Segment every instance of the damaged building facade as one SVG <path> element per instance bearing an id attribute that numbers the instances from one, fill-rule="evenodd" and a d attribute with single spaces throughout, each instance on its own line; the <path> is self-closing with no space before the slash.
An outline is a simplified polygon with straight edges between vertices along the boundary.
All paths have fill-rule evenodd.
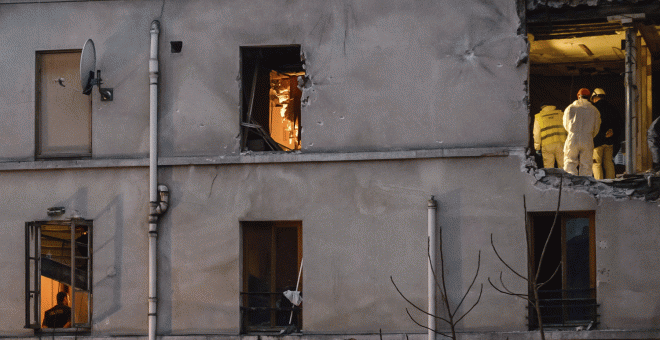
<path id="1" fill-rule="evenodd" d="M 428 332 L 411 321 L 390 277 L 414 304 L 427 306 L 427 246 L 428 202 L 432 196 L 437 205 L 435 231 L 442 236 L 448 298 L 455 305 L 470 285 L 482 252 L 477 284 L 485 284 L 478 304 L 457 326 L 460 339 L 537 339 L 533 313 L 526 301 L 497 292 L 487 283 L 502 276 L 509 290 L 526 294 L 529 287 L 497 259 L 490 242 L 513 269 L 527 274 L 525 222 L 533 227 L 531 264 L 539 264 L 539 249 L 547 239 L 551 249 L 547 253 L 544 323 L 548 337 L 591 339 L 660 339 L 660 255 L 658 178 L 641 174 L 650 162 L 644 143 L 656 96 L 654 74 L 660 62 L 660 5 L 654 0 L 611 0 L 279 1 L 42 1 L 0 0 L 0 110 L 4 121 L 0 128 L 1 256 L 0 337 L 23 338 L 74 336 L 81 338 L 255 338 L 288 332 L 290 337 L 312 339 L 378 339 L 425 339 Z M 581 87 L 603 87 L 627 117 L 628 141 L 625 179 L 600 181 L 537 166 L 530 151 L 532 119 L 543 101 L 554 100 L 563 110 Z M 44 313 L 57 304 L 57 292 L 68 293 L 72 327 L 47 327 Z M 287 290 L 301 292 L 303 302 L 295 307 L 282 293 Z M 556 233 L 548 236 L 562 185 Z M 468 293 L 463 312 L 480 296 L 477 288 Z M 410 311 L 414 318 L 426 326 L 426 315 Z"/>

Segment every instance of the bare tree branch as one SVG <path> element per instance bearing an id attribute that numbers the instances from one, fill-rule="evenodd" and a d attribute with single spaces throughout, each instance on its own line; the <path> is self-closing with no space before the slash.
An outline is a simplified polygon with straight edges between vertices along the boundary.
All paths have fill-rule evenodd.
<path id="1" fill-rule="evenodd" d="M 510 270 L 516 275 L 523 279 L 524 280 L 528 281 L 528 278 L 520 274 L 508 265 L 502 258 L 497 251 L 494 245 L 493 239 L 493 235 L 491 232 L 491 245 L 496 255 L 501 262 Z"/>
<path id="2" fill-rule="evenodd" d="M 472 288 L 477 278 L 480 268 L 480 250 L 478 253 L 478 263 L 475 275 L 471 283 L 467 289 L 465 293 L 453 312 L 452 316 L 455 316 L 458 310 L 464 301 L 468 294 Z"/>
<path id="3" fill-rule="evenodd" d="M 430 328 L 421 324 L 414 319 L 407 308 L 406 307 L 406 311 L 410 319 L 416 324 L 421 327 L 434 332 L 434 333 L 442 335 L 446 337 L 452 338 L 452 336 L 446 334 Z"/>
<path id="4" fill-rule="evenodd" d="M 430 237 L 427 237 L 427 256 L 429 263 L 429 267 L 431 271 L 434 281 L 435 285 L 437 288 L 437 290 L 440 294 L 443 301 L 445 300 L 445 296 L 441 287 L 440 286 L 430 254 Z"/>
<path id="5" fill-rule="evenodd" d="M 544 245 L 539 261 L 536 271 L 534 282 L 537 282 L 540 274 L 541 267 L 547 247 L 549 243 L 552 234 L 555 228 L 559 213 L 563 183 L 563 174 L 560 178 L 559 191 L 558 195 L 557 206 L 554 217 L 552 226 L 549 233 Z"/>
<path id="6" fill-rule="evenodd" d="M 440 231 L 439 246 L 441 273 L 442 292 L 444 293 L 442 296 L 445 308 L 447 312 L 448 317 L 450 326 L 452 331 L 452 338 L 456 339 L 455 338 L 455 324 L 453 320 L 453 316 L 451 310 L 450 304 L 447 296 L 447 292 L 445 276 L 444 269 L 445 269 L 444 260 L 443 240 L 442 229 Z"/>
<path id="7" fill-rule="evenodd" d="M 523 195 L 524 220 L 524 227 L 526 244 L 527 266 L 527 270 L 528 274 L 527 278 L 528 284 L 532 285 L 531 284 L 531 276 L 536 274 L 534 266 L 531 260 L 533 255 L 532 246 L 533 243 L 532 236 L 533 233 L 529 222 L 529 218 L 526 205 L 526 197 L 527 196 Z"/>
<path id="8" fill-rule="evenodd" d="M 459 303 L 455 307 L 453 311 L 449 301 L 445 271 L 444 253 L 443 246 L 442 229 L 440 229 L 437 245 L 431 245 L 430 238 L 427 238 L 427 251 L 428 267 L 434 281 L 429 283 L 429 289 L 434 289 L 439 293 L 442 303 L 442 307 L 447 311 L 447 319 L 439 316 L 431 314 L 413 303 L 404 295 L 394 281 L 391 275 L 390 280 L 399 294 L 406 302 L 419 311 L 426 315 L 445 322 L 450 326 L 451 334 L 445 333 L 435 330 L 435 324 L 430 324 L 425 326 L 420 323 L 411 315 L 410 310 L 406 307 L 406 312 L 411 320 L 420 327 L 449 338 L 457 340 L 456 329 L 456 324 L 475 308 L 480 301 L 483 291 L 483 284 L 481 284 L 479 294 L 477 300 L 456 322 L 454 318 L 465 301 L 469 293 L 473 287 L 479 274 L 481 262 L 480 257 L 480 250 L 478 256 L 478 260 L 476 272 L 467 290 L 462 296 Z M 439 256 L 431 256 L 431 246 L 437 246 L 439 251 Z M 439 269 L 434 262 L 439 259 Z M 429 303 L 438 303 L 437 297 L 434 301 L 429 301 Z M 492 234 L 491 236 L 491 245 L 492 243 Z"/>
<path id="9" fill-rule="evenodd" d="M 513 294 L 516 294 L 507 287 L 506 286 L 503 280 L 503 274 L 504 273 L 500 272 L 500 277 L 499 275 L 500 283 L 501 285 L 504 290 Z M 530 295 L 526 294 L 520 294 L 528 297 Z"/>
<path id="10" fill-rule="evenodd" d="M 393 280 L 392 276 L 390 276 L 391 281 L 397 291 L 406 302 L 407 302 L 413 307 L 419 311 L 427 315 L 427 316 L 431 316 L 435 318 L 443 321 L 447 323 L 449 323 L 449 321 L 441 317 L 431 314 L 419 307 L 413 303 L 408 299 L 405 296 L 400 290 Z"/>
<path id="11" fill-rule="evenodd" d="M 480 292 L 477 300 L 476 301 L 468 311 L 463 314 L 460 318 L 455 321 L 455 324 L 458 324 L 467 314 L 471 312 L 478 303 L 479 302 L 482 295 L 483 289 L 483 284 L 481 284 Z"/>
<path id="12" fill-rule="evenodd" d="M 500 289 L 492 283 L 492 282 L 489 277 L 488 280 L 488 281 L 492 288 L 493 288 L 497 291 L 503 294 L 517 297 L 527 301 L 531 302 L 527 295 L 523 294 L 519 294 L 507 292 Z"/>
<path id="13" fill-rule="evenodd" d="M 559 270 L 561 267 L 562 263 L 560 262 L 555 271 L 548 280 L 540 284 L 537 284 L 537 288 L 540 289 L 542 287 L 551 280 L 552 280 L 559 271 Z"/>
<path id="14" fill-rule="evenodd" d="M 517 294 L 510 290 L 505 284 L 502 277 L 502 272 L 500 272 L 500 278 L 501 289 L 494 284 L 489 277 L 488 282 L 495 290 L 503 294 L 517 297 L 526 300 L 535 309 L 541 340 L 545 340 L 545 336 L 541 311 L 541 306 L 539 302 L 539 289 L 553 279 L 561 267 L 561 262 L 555 271 L 548 280 L 538 285 L 538 280 L 552 234 L 557 224 L 561 203 L 561 197 L 563 186 L 563 174 L 560 180 L 557 206 L 551 228 L 546 239 L 538 261 L 538 266 L 535 266 L 535 256 L 536 251 L 533 249 L 534 245 L 534 231 L 530 222 L 527 210 L 525 194 L 523 196 L 524 218 L 525 226 L 524 226 L 526 245 L 528 278 L 517 272 L 506 262 L 502 258 L 494 245 L 493 236 L 491 232 L 491 245 L 498 259 L 512 272 L 517 276 L 527 281 L 529 288 L 529 294 Z"/>

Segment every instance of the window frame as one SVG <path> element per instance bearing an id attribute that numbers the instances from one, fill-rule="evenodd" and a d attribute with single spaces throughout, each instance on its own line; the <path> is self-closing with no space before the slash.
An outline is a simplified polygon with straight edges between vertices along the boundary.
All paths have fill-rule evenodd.
<path id="1" fill-rule="evenodd" d="M 274 151 L 283 152 L 299 150 L 302 140 L 301 132 L 302 128 L 302 105 L 301 100 L 303 95 L 293 101 L 299 106 L 295 109 L 294 120 L 298 122 L 297 131 L 297 139 L 298 149 L 289 149 L 273 140 L 270 124 L 264 122 L 269 119 L 270 112 L 262 112 L 270 101 L 270 93 L 262 89 L 263 85 L 257 89 L 258 80 L 263 78 L 262 72 L 281 71 L 280 73 L 303 73 L 302 77 L 306 77 L 305 65 L 301 45 L 297 44 L 289 45 L 274 45 L 240 46 L 240 68 L 239 72 L 241 81 L 240 92 L 240 150 L 244 152 Z M 258 140 L 263 141 L 263 151 L 256 148 L 250 148 L 249 141 Z M 267 117 L 255 117 L 255 112 L 261 116 L 265 115 Z M 256 121 L 261 119 L 261 124 Z M 259 107 L 255 111 L 255 106 Z"/>
<path id="2" fill-rule="evenodd" d="M 78 49 L 63 49 L 61 50 L 53 50 L 35 51 L 35 124 L 34 128 L 35 134 L 35 150 L 34 148 L 35 159 L 43 160 L 52 159 L 92 158 L 92 147 L 93 133 L 92 129 L 93 123 L 92 119 L 93 115 L 93 102 L 91 96 L 87 96 L 88 106 L 87 110 L 89 116 L 88 133 L 89 139 L 86 144 L 88 150 L 84 152 L 76 151 L 65 151 L 49 152 L 44 150 L 43 139 L 42 135 L 43 131 L 42 123 L 46 109 L 42 104 L 42 86 L 49 81 L 43 79 L 42 60 L 46 55 L 63 54 L 70 54 L 77 53 L 80 57 L 82 50 Z M 66 81 L 66 85 L 70 86 L 71 91 L 79 91 L 81 96 L 83 96 L 80 83 L 79 68 L 73 68 L 79 75 L 70 81 Z"/>
<path id="3" fill-rule="evenodd" d="M 69 245 L 69 254 L 71 263 L 69 277 L 69 282 L 62 282 L 69 285 L 70 289 L 69 297 L 71 306 L 71 326 L 67 328 L 47 328 L 47 332 L 66 332 L 72 330 L 91 330 L 93 312 L 92 308 L 93 292 L 93 221 L 77 218 L 64 220 L 34 221 L 25 223 L 25 328 L 30 328 L 40 332 L 44 332 L 42 315 L 45 311 L 41 310 L 42 299 L 41 284 L 43 261 L 41 252 L 42 244 L 42 227 L 47 226 L 68 226 L 70 233 L 68 244 L 76 244 L 75 248 Z M 87 287 L 87 322 L 81 323 L 76 323 L 76 292 L 78 288 L 76 282 L 80 277 L 76 273 L 75 265 L 77 257 L 87 259 L 86 276 L 82 276 L 83 282 Z M 79 226 L 87 228 L 87 256 L 77 256 L 76 251 L 80 245 L 75 236 L 76 230 Z"/>
<path id="4" fill-rule="evenodd" d="M 303 255 L 302 250 L 302 220 L 277 220 L 253 221 L 240 221 L 241 273 L 241 288 L 239 300 L 240 318 L 240 334 L 268 333 L 280 331 L 289 327 L 277 325 L 278 313 L 284 312 L 289 313 L 287 308 L 283 312 L 277 304 L 277 296 L 283 300 L 282 292 L 276 291 L 278 279 L 277 266 L 277 230 L 283 228 L 296 230 L 297 260 L 295 271 L 297 276 L 298 291 L 303 292 L 303 281 L 301 267 Z M 252 292 L 249 288 L 247 254 L 250 249 L 247 235 L 250 229 L 270 229 L 269 237 L 270 243 L 267 247 L 270 253 L 269 262 L 269 292 Z M 270 310 L 269 320 L 271 326 L 263 327 L 250 324 L 248 314 L 259 309 Z M 268 295 L 268 307 L 258 307 L 251 306 L 249 294 Z M 292 318 L 292 324 L 299 329 L 303 328 L 302 306 L 291 306 L 291 312 L 296 316 Z M 251 254 L 256 253 L 252 250 Z"/>
<path id="5" fill-rule="evenodd" d="M 599 315 L 597 311 L 598 306 L 597 301 L 596 264 L 595 223 L 595 211 L 560 211 L 557 216 L 557 220 L 553 234 L 559 230 L 560 234 L 561 252 L 560 257 L 561 269 L 559 273 L 561 282 L 561 306 L 555 308 L 561 308 L 561 324 L 546 324 L 544 321 L 544 328 L 553 328 L 574 327 L 581 324 L 575 323 L 582 320 L 571 320 L 568 314 L 568 310 L 575 305 L 570 305 L 570 300 L 577 300 L 573 297 L 569 296 L 568 279 L 568 268 L 569 258 L 567 251 L 566 227 L 568 219 L 583 218 L 589 219 L 589 247 L 588 251 L 589 261 L 589 298 L 579 297 L 578 299 L 593 300 L 593 305 L 589 305 L 585 308 L 593 307 L 592 316 L 592 327 L 595 328 L 598 324 Z M 531 271 L 530 276 L 535 278 L 538 264 L 536 256 L 536 239 L 537 231 L 534 223 L 536 218 L 546 218 L 552 221 L 555 217 L 556 212 L 528 212 L 528 218 L 531 233 L 530 238 L 531 241 L 529 259 L 532 263 L 529 267 Z M 528 319 L 528 329 L 533 330 L 538 328 L 535 308 L 530 304 Z M 553 272 L 554 268 L 545 267 L 549 273 Z M 534 296 L 529 286 L 530 297 Z M 547 264 L 548 259 L 543 258 L 543 262 Z M 546 309 L 551 307 L 546 305 Z M 539 295 L 542 291 L 543 290 L 539 290 Z M 553 245 L 548 243 L 549 247 Z M 541 252 L 542 248 L 537 250 Z M 548 256 L 547 252 L 544 256 Z"/>

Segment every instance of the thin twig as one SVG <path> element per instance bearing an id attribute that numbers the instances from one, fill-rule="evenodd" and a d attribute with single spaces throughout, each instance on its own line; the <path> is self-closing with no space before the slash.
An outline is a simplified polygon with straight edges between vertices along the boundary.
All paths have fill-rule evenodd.
<path id="1" fill-rule="evenodd" d="M 480 250 L 478 253 L 478 263 L 476 272 L 474 277 L 471 283 L 460 301 L 456 307 L 453 313 L 453 315 L 455 315 L 467 296 L 470 291 L 472 288 L 477 278 L 480 268 Z"/>
<path id="2" fill-rule="evenodd" d="M 458 324 L 465 316 L 471 312 L 478 303 L 479 302 L 482 295 L 483 289 L 483 284 L 481 284 L 480 292 L 477 300 L 476 301 L 468 311 L 463 314 L 460 318 L 455 321 L 455 324 Z"/>
<path id="3" fill-rule="evenodd" d="M 499 275 L 500 283 L 503 289 L 513 294 L 516 294 L 506 286 L 503 280 L 503 272 L 500 272 L 500 277 Z M 528 294 L 520 294 L 523 295 L 528 296 Z"/>
<path id="4" fill-rule="evenodd" d="M 451 336 L 446 334 L 430 328 L 421 324 L 414 319 L 407 308 L 406 307 L 406 311 L 409 317 L 413 322 L 419 326 L 428 330 L 430 330 L 437 334 L 443 335 L 443 336 L 451 338 Z"/>
<path id="5" fill-rule="evenodd" d="M 419 307 L 413 303 L 408 299 L 405 296 L 400 290 L 393 280 L 392 276 L 390 276 L 391 281 L 395 287 L 395 288 L 402 298 L 412 306 L 419 311 L 427 315 L 443 321 L 449 323 L 449 321 L 441 317 L 431 314 Z"/>
<path id="6" fill-rule="evenodd" d="M 508 265 L 502 258 L 497 251 L 494 245 L 493 240 L 493 235 L 491 232 L 491 245 L 496 255 L 501 262 L 510 270 L 516 275 L 525 280 L 529 280 L 526 277 L 520 274 Z"/>
<path id="7" fill-rule="evenodd" d="M 560 208 L 561 196 L 563 184 L 563 174 L 560 179 L 558 198 L 557 205 L 554 218 L 553 223 L 545 243 L 539 260 L 539 264 L 538 264 L 534 281 L 536 283 L 540 274 L 541 267 L 547 247 L 549 243 L 553 231 L 554 231 L 558 217 Z"/>
<path id="8" fill-rule="evenodd" d="M 442 289 L 439 284 L 433 263 L 433 262 L 430 255 L 430 237 L 427 237 L 427 256 L 429 263 L 429 267 L 431 271 L 434 281 L 435 285 L 437 288 L 437 290 L 440 294 L 444 302 L 445 298 Z"/>
<path id="9" fill-rule="evenodd" d="M 451 312 L 451 309 L 447 295 L 447 291 L 446 284 L 444 269 L 445 269 L 444 263 L 443 246 L 443 240 L 442 229 L 440 230 L 439 245 L 440 260 L 441 272 L 442 292 L 444 293 L 442 296 L 444 303 L 448 316 L 450 326 L 452 330 L 452 335 L 454 335 L 454 327 L 455 323 L 453 321 L 453 316 Z"/>
<path id="10" fill-rule="evenodd" d="M 489 277 L 488 280 L 488 281 L 492 288 L 493 288 L 497 291 L 503 294 L 517 297 L 527 301 L 531 302 L 531 301 L 526 295 L 522 294 L 511 293 L 504 291 L 500 289 L 492 283 L 492 282 Z"/>
<path id="11" fill-rule="evenodd" d="M 554 278 L 555 275 L 559 272 L 559 268 L 561 268 L 561 262 L 560 262 L 555 271 L 548 280 L 540 284 L 537 284 L 537 288 L 539 289 L 547 283 Z"/>
<path id="12" fill-rule="evenodd" d="M 526 197 L 527 196 L 523 195 L 524 220 L 524 225 L 526 245 L 527 265 L 528 277 L 527 275 L 528 280 L 528 284 L 531 284 L 531 277 L 536 274 L 534 271 L 532 248 L 532 235 L 533 233 L 529 222 L 529 218 L 526 205 Z"/>

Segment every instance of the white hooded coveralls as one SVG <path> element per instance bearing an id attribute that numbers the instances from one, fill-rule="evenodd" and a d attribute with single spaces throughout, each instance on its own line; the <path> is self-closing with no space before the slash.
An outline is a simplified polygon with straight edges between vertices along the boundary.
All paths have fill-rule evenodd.
<path id="1" fill-rule="evenodd" d="M 601 122 L 599 111 L 586 99 L 580 98 L 567 107 L 564 112 L 563 120 L 563 124 L 568 134 L 564 147 L 564 170 L 569 173 L 574 175 L 578 175 L 578 164 L 579 166 L 579 176 L 592 176 L 593 152 L 594 146 L 593 139 L 598 133 Z"/>

